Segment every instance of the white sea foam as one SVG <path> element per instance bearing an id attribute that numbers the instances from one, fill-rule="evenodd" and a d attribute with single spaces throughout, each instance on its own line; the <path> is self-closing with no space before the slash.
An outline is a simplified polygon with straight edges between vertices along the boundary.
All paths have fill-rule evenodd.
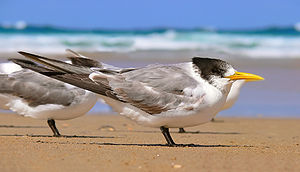
<path id="1" fill-rule="evenodd" d="M 300 58 L 300 36 L 291 36 L 247 34 L 232 34 L 228 33 L 222 34 L 214 32 L 178 32 L 171 30 L 162 33 L 142 34 L 124 34 L 78 33 L 54 34 L 56 33 L 44 34 L 31 33 L 24 34 L 20 33 L 8 34 L 0 33 L 0 52 L 15 52 L 21 50 L 32 51 L 44 53 L 54 53 L 63 52 L 67 48 L 83 51 L 126 51 L 149 50 L 200 50 L 220 52 L 258 58 L 262 57 L 269 58 L 284 58 L 293 57 Z"/>

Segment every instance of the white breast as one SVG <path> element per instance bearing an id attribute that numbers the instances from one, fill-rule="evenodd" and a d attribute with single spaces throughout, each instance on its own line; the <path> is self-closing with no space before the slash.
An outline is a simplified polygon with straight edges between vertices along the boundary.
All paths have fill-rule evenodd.
<path id="1" fill-rule="evenodd" d="M 246 82 L 245 80 L 238 80 L 233 83 L 229 93 L 227 97 L 226 102 L 222 109 L 223 110 L 227 109 L 233 106 L 234 104 L 237 100 L 239 96 L 241 88 Z"/>

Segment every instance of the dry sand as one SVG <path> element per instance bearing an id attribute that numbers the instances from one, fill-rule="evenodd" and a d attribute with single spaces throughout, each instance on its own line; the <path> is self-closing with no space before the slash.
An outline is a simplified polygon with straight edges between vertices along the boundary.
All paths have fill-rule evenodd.
<path id="1" fill-rule="evenodd" d="M 300 171 L 300 119 L 257 119 L 235 118 L 218 118 L 217 122 L 191 128 L 185 128 L 189 131 L 201 131 L 192 133 L 182 134 L 176 133 L 178 129 L 172 129 L 172 135 L 176 143 L 194 143 L 196 147 L 168 147 L 164 146 L 165 141 L 159 129 L 142 127 L 127 119 L 116 115 L 90 115 L 72 120 L 64 121 L 57 121 L 57 126 L 61 133 L 70 137 L 56 138 L 51 137 L 52 132 L 44 121 L 21 117 L 14 114 L 0 114 L 0 171 L 116 171 Z"/>

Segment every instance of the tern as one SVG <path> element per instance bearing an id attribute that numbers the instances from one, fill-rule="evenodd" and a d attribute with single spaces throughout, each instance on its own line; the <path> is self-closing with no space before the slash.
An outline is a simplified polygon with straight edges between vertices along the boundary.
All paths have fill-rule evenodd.
<path id="1" fill-rule="evenodd" d="M 70 49 L 66 49 L 66 53 L 67 52 L 73 55 L 72 57 L 66 57 L 69 58 L 71 60 L 72 64 L 75 64 L 90 67 L 96 67 L 100 68 L 113 70 L 116 71 L 120 71 L 125 69 L 121 68 L 107 64 L 94 60 L 91 58 L 83 55 Z M 238 98 L 240 93 L 241 87 L 247 82 L 244 80 L 236 80 L 236 81 L 232 83 L 232 86 L 228 95 L 226 99 L 226 101 L 224 105 L 220 111 L 225 110 L 230 108 L 234 105 Z M 183 133 L 187 132 L 183 129 L 185 128 L 179 128 L 179 133 Z M 126 68 L 127 70 L 130 69 L 135 69 L 133 68 Z M 102 103 L 105 103 L 100 97 Z M 214 120 L 214 118 L 212 118 L 212 123 Z"/>
<path id="2" fill-rule="evenodd" d="M 191 62 L 167 65 L 151 65 L 141 68 L 129 70 L 119 71 L 104 69 L 93 69 L 82 66 L 75 65 L 29 53 L 20 51 L 19 53 L 30 59 L 45 66 L 28 63 L 17 63 L 23 67 L 31 69 L 42 74 L 93 92 L 100 94 L 102 99 L 118 113 L 144 126 L 160 128 L 160 129 L 166 140 L 168 146 L 181 146 L 174 142 L 169 132 L 169 128 L 181 128 L 199 125 L 210 121 L 220 110 L 224 105 L 233 82 L 237 80 L 264 80 L 260 76 L 248 73 L 238 72 L 228 63 L 222 60 L 213 58 L 208 58 L 194 57 Z"/>
<path id="3" fill-rule="evenodd" d="M 15 65 L 15 63 L 9 62 L 4 64 L 7 66 L 11 66 L 15 67 L 16 71 L 1 70 L 6 73 L 0 74 L 0 109 L 11 110 L 26 117 L 30 117 L 43 120 L 46 120 L 53 133 L 53 136 L 61 136 L 57 128 L 56 127 L 55 120 L 65 120 L 77 118 L 85 114 L 94 106 L 98 99 L 97 95 L 89 91 L 79 88 L 73 86 L 54 79 L 50 79 L 40 74 L 27 69 L 22 69 L 19 65 L 15 66 L 11 65 L 11 63 Z M 26 63 L 32 63 L 31 61 L 25 60 L 17 60 Z"/>

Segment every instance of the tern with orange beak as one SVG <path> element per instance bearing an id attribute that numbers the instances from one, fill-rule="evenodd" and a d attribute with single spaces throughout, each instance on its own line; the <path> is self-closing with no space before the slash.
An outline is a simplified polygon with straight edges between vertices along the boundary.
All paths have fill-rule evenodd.
<path id="1" fill-rule="evenodd" d="M 141 68 L 121 71 L 107 70 L 108 69 L 85 68 L 81 66 L 69 64 L 63 62 L 24 52 L 18 52 L 26 57 L 50 68 L 54 72 L 43 72 L 40 66 L 29 64 L 18 64 L 23 67 L 31 69 L 42 74 L 94 92 L 100 94 L 103 100 L 117 112 L 122 115 L 144 126 L 160 128 L 169 146 L 183 146 L 180 144 L 175 144 L 169 132 L 169 128 L 179 128 L 195 126 L 209 122 L 220 110 L 224 105 L 233 82 L 237 80 L 263 80 L 263 78 L 257 75 L 246 73 L 237 72 L 230 64 L 220 59 L 196 57 L 192 58 L 192 62 L 167 65 L 151 65 Z"/>

